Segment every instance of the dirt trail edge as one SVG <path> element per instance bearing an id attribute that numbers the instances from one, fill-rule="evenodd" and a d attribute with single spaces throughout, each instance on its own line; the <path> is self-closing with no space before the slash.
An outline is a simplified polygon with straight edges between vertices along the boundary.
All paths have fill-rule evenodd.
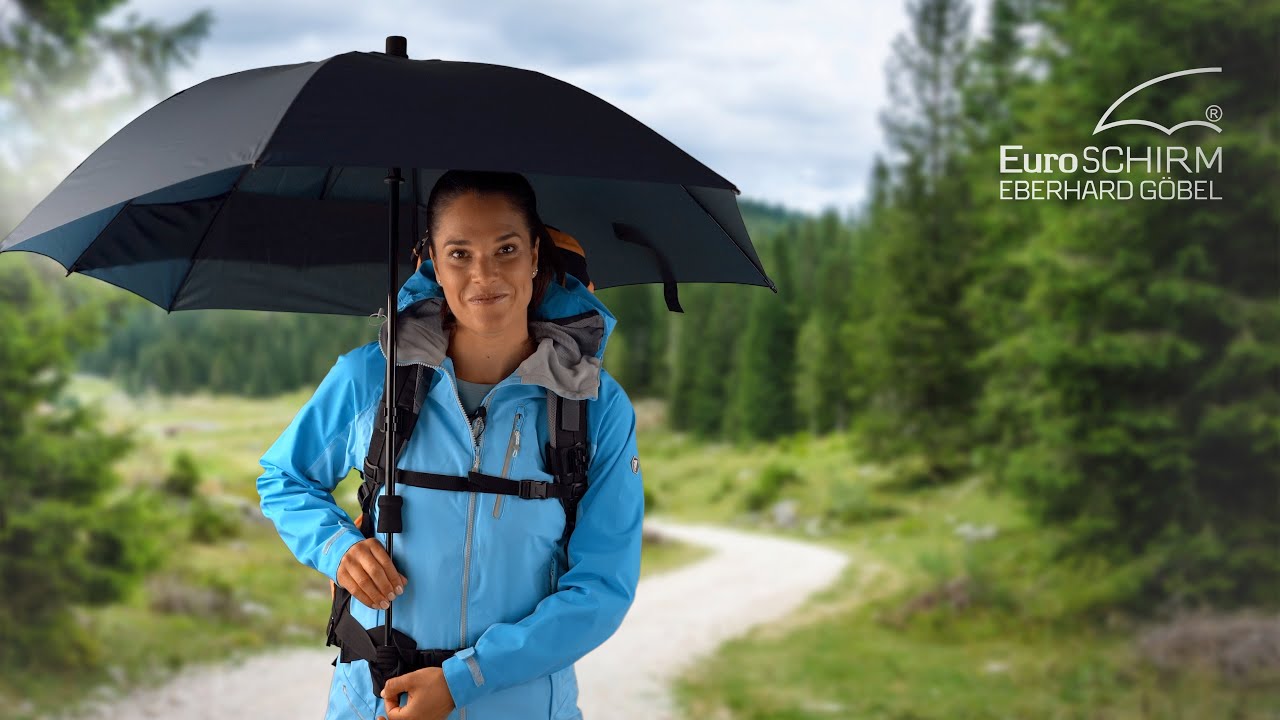
<path id="1" fill-rule="evenodd" d="M 790 615 L 812 594 L 836 581 L 849 559 L 844 553 L 805 542 L 710 526 L 688 526 L 646 518 L 646 527 L 672 539 L 711 548 L 712 553 L 704 560 L 640 582 L 634 604 L 616 634 L 576 665 L 581 707 L 585 720 L 665 720 L 676 716 L 667 689 L 671 682 L 725 641 L 745 633 L 751 627 Z"/>
<path id="2" fill-rule="evenodd" d="M 754 626 L 783 618 L 798 609 L 810 595 L 836 581 L 849 559 L 845 554 L 809 543 L 712 526 L 687 525 L 647 517 L 646 528 L 672 539 L 709 548 L 712 552 L 701 561 L 641 581 L 633 606 L 617 634 L 576 664 L 580 695 L 579 704 L 586 720 L 668 720 L 677 716 L 668 689 L 670 683 L 725 641 L 742 634 Z M 330 664 L 337 650 L 329 648 L 260 653 L 242 661 L 188 668 L 157 688 L 139 690 L 75 716 L 85 720 L 128 718 L 182 718 L 186 720 L 236 720 L 258 718 L 277 720 L 321 720 L 333 669 Z"/>

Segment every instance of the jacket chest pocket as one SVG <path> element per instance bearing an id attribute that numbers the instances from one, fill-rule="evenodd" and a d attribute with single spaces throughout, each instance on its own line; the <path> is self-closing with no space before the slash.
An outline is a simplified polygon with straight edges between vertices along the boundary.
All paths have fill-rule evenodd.
<path id="1" fill-rule="evenodd" d="M 516 408 L 503 460 L 501 477 L 510 479 L 510 473 L 520 452 L 523 427 L 527 413 L 527 407 L 522 404 Z M 495 519 L 501 517 L 506 495 L 496 494 L 492 514 Z"/>

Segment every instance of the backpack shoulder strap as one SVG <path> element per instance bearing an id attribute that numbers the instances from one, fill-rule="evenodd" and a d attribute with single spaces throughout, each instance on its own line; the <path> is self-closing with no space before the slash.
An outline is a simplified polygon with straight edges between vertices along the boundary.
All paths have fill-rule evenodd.
<path id="1" fill-rule="evenodd" d="M 576 524 L 578 502 L 586 492 L 588 484 L 587 406 L 585 400 L 568 400 L 549 390 L 547 398 L 549 437 L 547 452 L 548 467 L 558 482 L 571 490 L 560 497 L 566 516 L 565 532 L 562 539 L 566 546 Z"/>
<path id="2" fill-rule="evenodd" d="M 395 433 L 393 437 L 394 462 L 398 460 L 413 431 L 433 373 L 429 368 L 419 364 L 406 365 L 394 368 L 394 415 Z M 385 482 L 383 467 L 388 426 L 385 414 L 386 396 L 384 388 L 365 461 L 361 473 L 364 481 L 357 492 L 363 515 L 360 528 L 366 537 L 372 537 L 371 509 L 372 499 Z"/>
<path id="3" fill-rule="evenodd" d="M 373 500 L 384 483 L 382 461 L 385 450 L 386 432 L 393 430 L 394 462 L 398 460 L 412 433 L 431 381 L 435 373 L 421 364 L 394 367 L 393 375 L 395 426 L 388 429 L 386 410 L 387 388 L 381 396 L 368 450 L 361 473 L 363 481 L 356 494 L 362 511 L 356 522 L 358 528 L 366 538 L 374 538 L 374 525 L 372 519 Z M 362 626 L 350 616 L 351 592 L 331 581 L 332 603 L 326 633 L 326 646 L 339 646 L 344 650 L 339 657 L 345 659 L 350 652 L 366 660 L 375 659 L 374 649 Z M 339 658 L 334 658 L 335 667 Z M 380 522 L 386 517 L 380 516 Z"/>

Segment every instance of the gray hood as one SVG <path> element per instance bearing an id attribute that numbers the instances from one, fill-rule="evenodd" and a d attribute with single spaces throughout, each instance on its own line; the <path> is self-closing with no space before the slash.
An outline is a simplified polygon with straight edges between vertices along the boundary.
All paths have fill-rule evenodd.
<path id="1" fill-rule="evenodd" d="M 529 325 L 530 333 L 537 345 L 536 350 L 516 368 L 515 373 L 523 384 L 536 384 L 547 388 L 564 398 L 574 400 L 595 399 L 598 394 L 602 358 L 597 356 L 606 330 L 605 319 L 597 312 L 591 311 L 579 315 L 551 320 L 532 320 Z M 397 317 L 397 365 L 422 364 L 439 367 L 445 360 L 449 337 L 442 324 L 441 308 L 444 301 L 437 297 L 430 297 L 401 309 Z M 388 346 L 388 324 L 384 318 L 379 333 L 379 345 L 385 359 Z"/>

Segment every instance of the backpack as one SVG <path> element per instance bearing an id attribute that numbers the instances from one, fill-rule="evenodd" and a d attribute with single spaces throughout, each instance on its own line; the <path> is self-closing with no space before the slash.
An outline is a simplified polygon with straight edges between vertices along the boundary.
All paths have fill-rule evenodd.
<path id="1" fill-rule="evenodd" d="M 594 294 L 595 287 L 588 274 L 585 252 L 577 240 L 570 235 L 553 226 L 544 224 L 558 251 L 557 256 L 559 261 L 565 270 L 577 278 Z"/>
<path id="2" fill-rule="evenodd" d="M 576 523 L 578 502 L 587 490 L 588 447 L 586 401 L 568 400 L 547 391 L 548 441 L 545 451 L 545 465 L 556 481 L 515 480 L 471 472 L 465 478 L 397 469 L 396 484 L 466 492 L 481 492 L 513 495 L 527 499 L 560 499 L 567 517 L 562 542 L 566 548 Z M 401 509 L 403 497 L 383 494 L 387 431 L 392 432 L 393 457 L 390 465 L 394 468 L 413 431 L 434 370 L 417 365 L 394 367 L 394 410 L 389 429 L 386 417 L 374 427 L 361 473 L 363 481 L 356 494 L 362 511 L 354 522 L 366 539 L 374 537 L 372 505 L 376 496 L 378 505 L 377 533 L 399 533 L 402 529 Z M 350 614 L 351 592 L 330 581 L 332 604 L 326 631 L 326 646 L 337 646 L 342 650 L 333 663 L 367 659 L 375 694 L 380 696 L 386 680 L 425 667 L 437 667 L 458 651 L 450 649 L 419 650 L 414 639 L 386 624 L 368 630 Z M 547 225 L 560 253 L 560 262 L 594 292 L 586 271 L 584 250 L 570 235 Z M 386 408 L 385 389 L 381 407 Z"/>

